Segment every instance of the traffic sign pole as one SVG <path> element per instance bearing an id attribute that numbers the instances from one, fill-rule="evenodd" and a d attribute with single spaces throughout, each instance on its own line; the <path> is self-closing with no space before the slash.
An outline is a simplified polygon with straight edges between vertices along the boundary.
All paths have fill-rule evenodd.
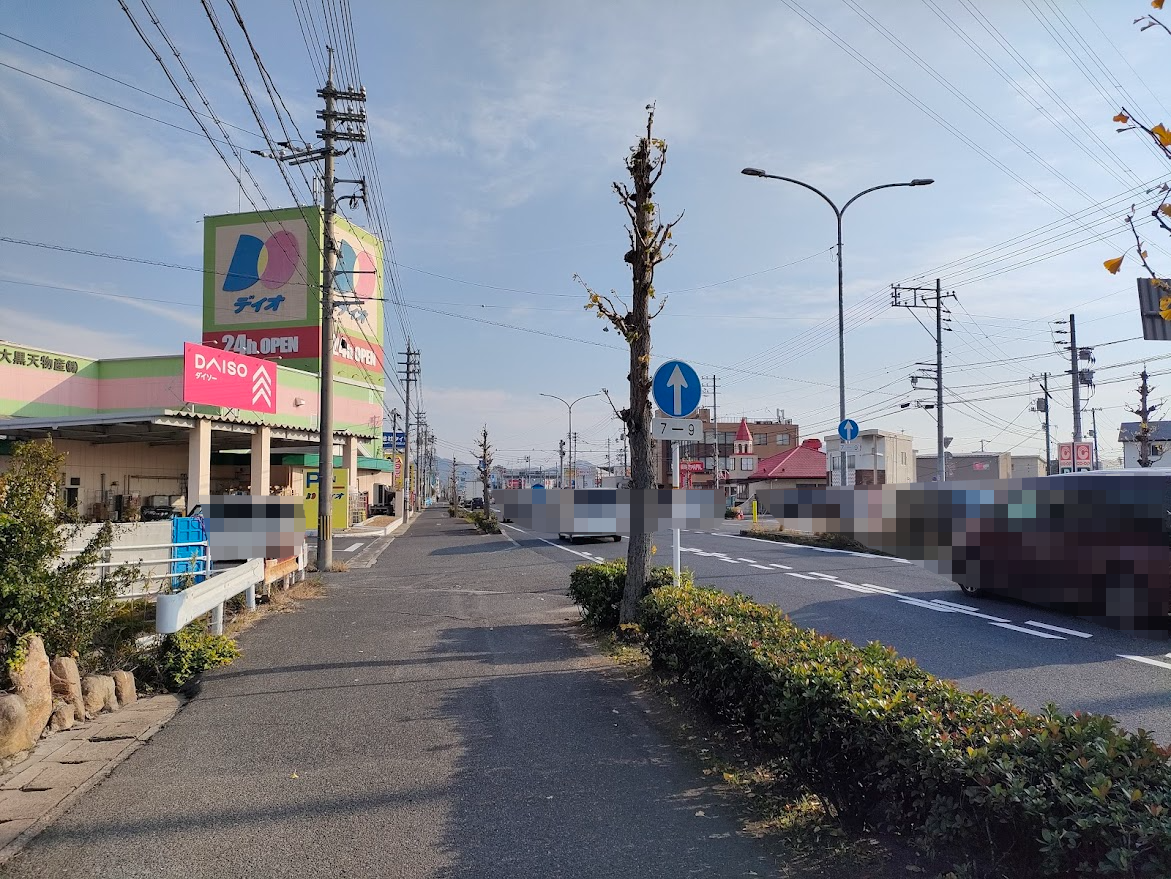
<path id="1" fill-rule="evenodd" d="M 673 560 L 674 582 L 677 587 L 681 585 L 681 531 L 678 527 L 673 532 Z M 679 442 L 672 442 L 672 457 L 673 463 L 672 472 L 674 488 L 679 488 L 680 478 L 680 463 L 681 451 Z"/>

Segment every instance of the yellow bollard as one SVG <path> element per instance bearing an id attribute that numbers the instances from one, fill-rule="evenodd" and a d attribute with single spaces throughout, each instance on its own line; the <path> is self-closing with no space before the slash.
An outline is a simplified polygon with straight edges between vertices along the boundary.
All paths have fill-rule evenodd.
<path id="1" fill-rule="evenodd" d="M 757 524 L 758 521 L 757 516 L 757 501 L 754 497 L 752 500 L 752 515 L 753 523 Z"/>

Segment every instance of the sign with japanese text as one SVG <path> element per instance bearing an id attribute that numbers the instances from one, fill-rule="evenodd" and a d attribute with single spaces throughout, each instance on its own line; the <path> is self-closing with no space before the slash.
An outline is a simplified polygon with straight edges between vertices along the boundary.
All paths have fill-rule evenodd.
<path id="1" fill-rule="evenodd" d="M 276 365 L 256 358 L 240 355 L 193 343 L 184 343 L 183 397 L 185 402 L 270 413 L 276 413 Z"/>
<path id="2" fill-rule="evenodd" d="M 320 345 L 320 329 L 316 326 L 302 327 L 244 329 L 231 331 L 203 332 L 203 344 L 226 351 L 267 359 L 294 360 L 305 358 L 315 360 L 319 357 Z"/>
<path id="3" fill-rule="evenodd" d="M 340 530 L 348 527 L 348 470 L 343 467 L 335 467 L 333 471 L 333 487 L 330 512 L 331 520 L 331 528 Z M 318 524 L 320 493 L 320 471 L 315 468 L 305 472 L 305 490 L 304 505 L 306 530 L 317 530 Z"/>
<path id="4" fill-rule="evenodd" d="M 0 364 L 2 364 L 67 374 L 76 374 L 83 365 L 88 365 L 89 361 L 82 361 L 57 354 L 43 352 L 27 348 L 19 348 L 0 344 Z"/>
<path id="5" fill-rule="evenodd" d="M 1088 471 L 1093 469 L 1093 444 L 1089 442 L 1074 442 L 1074 464 L 1075 472 Z"/>
<path id="6" fill-rule="evenodd" d="M 1073 443 L 1058 443 L 1058 456 L 1059 472 L 1063 474 L 1073 472 L 1074 458 L 1074 454 Z"/>

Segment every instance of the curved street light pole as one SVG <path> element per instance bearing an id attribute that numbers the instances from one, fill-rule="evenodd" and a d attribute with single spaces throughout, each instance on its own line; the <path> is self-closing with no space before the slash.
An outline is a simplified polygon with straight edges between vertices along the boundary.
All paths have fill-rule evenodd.
<path id="1" fill-rule="evenodd" d="M 834 201 L 819 189 L 800 180 L 767 173 L 761 169 L 751 168 L 744 168 L 741 173 L 747 176 L 766 178 L 789 182 L 807 189 L 815 193 L 827 203 L 835 213 L 837 224 L 836 250 L 837 256 L 838 330 L 839 352 L 839 419 L 843 422 L 846 418 L 845 385 L 844 337 L 844 302 L 842 218 L 849 206 L 863 196 L 875 191 L 888 188 L 929 185 L 933 183 L 933 179 L 917 178 L 912 181 L 879 185 L 863 190 L 852 197 L 839 209 Z M 843 445 L 840 458 L 842 487 L 847 486 L 847 454 Z"/>
<path id="2" fill-rule="evenodd" d="M 544 393 L 539 393 L 539 395 L 558 400 L 567 406 L 569 419 L 568 430 L 568 442 L 570 457 L 570 466 L 568 469 L 573 473 L 573 442 L 572 419 L 572 407 L 578 402 L 582 400 L 594 397 L 602 396 L 601 392 L 582 396 L 570 402 L 558 396 Z M 562 489 L 564 486 L 564 471 L 560 480 Z"/>

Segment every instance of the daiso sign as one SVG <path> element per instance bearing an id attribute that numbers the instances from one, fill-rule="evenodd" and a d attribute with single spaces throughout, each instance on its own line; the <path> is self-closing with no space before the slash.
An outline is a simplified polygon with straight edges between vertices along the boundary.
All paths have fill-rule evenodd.
<path id="1" fill-rule="evenodd" d="M 276 365 L 258 358 L 241 355 L 193 343 L 184 343 L 183 397 L 185 402 L 269 413 L 276 413 Z"/>

